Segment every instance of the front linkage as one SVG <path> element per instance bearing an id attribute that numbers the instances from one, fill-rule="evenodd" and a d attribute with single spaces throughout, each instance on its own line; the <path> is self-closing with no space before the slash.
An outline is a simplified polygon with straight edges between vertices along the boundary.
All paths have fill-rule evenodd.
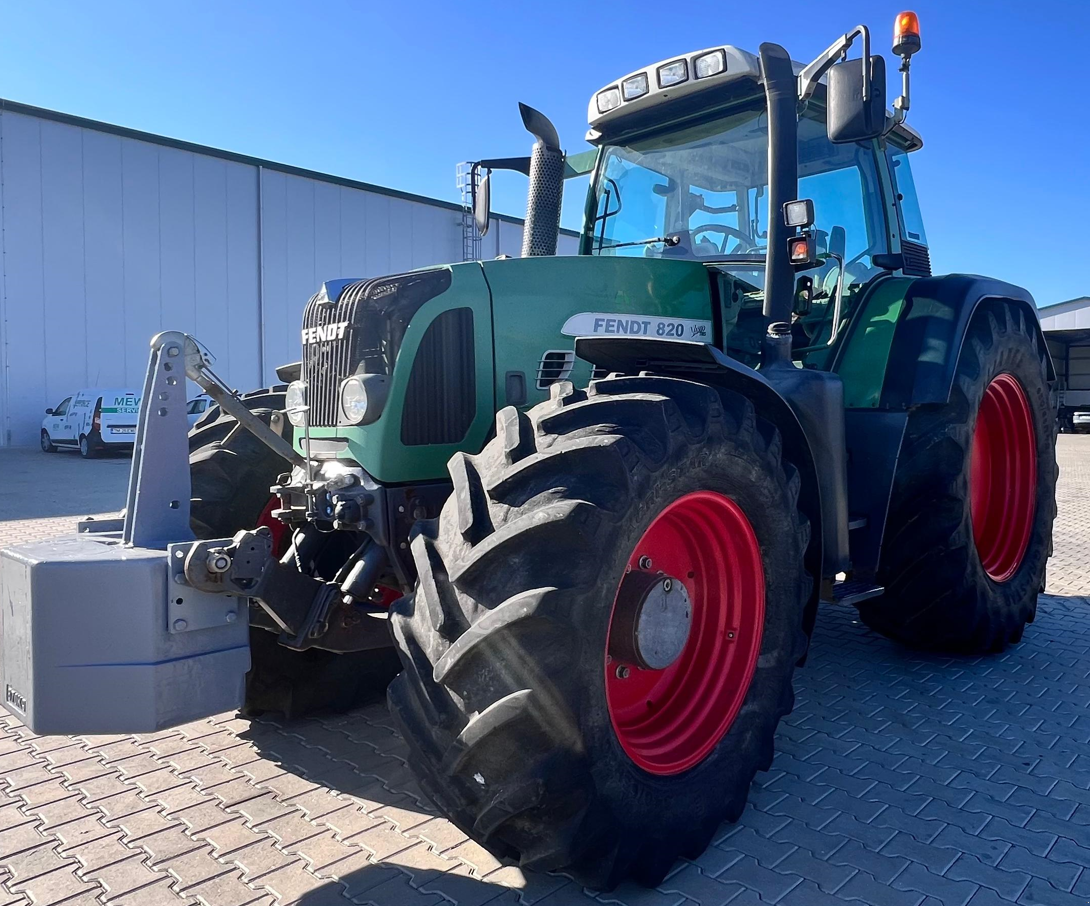
<path id="1" fill-rule="evenodd" d="M 315 474 L 282 434 L 283 414 L 273 412 L 268 423 L 251 413 L 211 370 L 211 356 L 189 335 L 169 330 L 153 338 L 124 513 L 113 519 L 82 519 L 73 537 L 7 549 L 0 554 L 0 578 L 4 599 L 0 666 L 7 705 L 38 733 L 145 732 L 242 706 L 250 661 L 248 634 L 251 624 L 278 633 L 280 646 L 300 651 L 314 647 L 336 652 L 365 651 L 391 646 L 380 581 L 402 591 L 410 584 L 405 555 L 393 539 L 407 539 L 414 519 L 435 515 L 447 491 L 441 486 L 385 489 L 359 469 L 329 464 Z M 275 535 L 266 525 L 227 538 L 196 540 L 190 525 L 191 481 L 186 439 L 185 378 L 200 385 L 237 423 L 235 430 L 249 431 L 294 466 L 271 491 L 279 495 L 282 508 L 275 513 L 294 529 L 285 550 L 278 550 Z M 344 531 L 358 546 L 330 579 L 316 578 L 312 565 L 330 531 Z"/>

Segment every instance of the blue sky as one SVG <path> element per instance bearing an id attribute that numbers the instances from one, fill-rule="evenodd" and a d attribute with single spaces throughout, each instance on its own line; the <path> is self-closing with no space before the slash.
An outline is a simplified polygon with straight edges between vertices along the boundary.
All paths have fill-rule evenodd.
<path id="1" fill-rule="evenodd" d="M 455 199 L 454 166 L 461 159 L 526 153 L 529 143 L 516 114 L 518 100 L 535 105 L 553 119 L 569 152 L 584 149 L 587 100 L 597 88 L 634 68 L 686 51 L 727 42 L 754 51 L 762 40 L 778 41 L 797 59 L 809 59 L 859 21 L 872 26 L 876 50 L 888 54 L 893 16 L 904 7 L 880 0 L 758 3 L 666 3 L 635 0 L 614 3 L 410 2 L 242 3 L 54 2 L 6 3 L 0 35 L 0 97 L 428 195 Z M 1090 131 L 1084 111 L 1085 61 L 1090 34 L 1089 0 L 926 0 L 914 6 L 921 18 L 923 49 L 914 62 L 912 123 L 925 137 L 925 147 L 913 159 L 936 270 L 987 273 L 1028 287 L 1041 305 L 1090 293 L 1083 214 L 1090 211 Z M 525 206 L 525 179 L 510 174 L 496 181 L 494 209 L 521 215 Z M 581 198 L 565 208 L 565 225 L 578 226 Z M 889 57 L 890 98 L 896 95 L 895 66 Z"/>

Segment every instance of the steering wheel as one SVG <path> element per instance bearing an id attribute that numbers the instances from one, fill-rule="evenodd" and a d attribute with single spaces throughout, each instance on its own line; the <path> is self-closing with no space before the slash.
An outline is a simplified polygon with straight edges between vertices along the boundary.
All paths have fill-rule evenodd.
<path id="1" fill-rule="evenodd" d="M 723 234 L 723 239 L 719 246 L 720 253 L 725 253 L 726 238 L 736 238 L 744 246 L 749 250 L 752 237 L 737 228 L 719 224 L 704 224 L 690 231 L 690 243 L 695 247 L 698 235 L 703 232 L 713 232 Z"/>

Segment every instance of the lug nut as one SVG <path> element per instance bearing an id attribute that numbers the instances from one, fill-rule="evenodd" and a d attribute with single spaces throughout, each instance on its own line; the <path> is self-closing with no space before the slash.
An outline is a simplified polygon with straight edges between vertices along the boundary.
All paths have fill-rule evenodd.
<path id="1" fill-rule="evenodd" d="M 615 674 L 617 678 L 623 680 L 628 678 L 630 674 L 630 670 L 628 666 L 621 664 L 616 668 Z"/>
<path id="2" fill-rule="evenodd" d="M 641 556 L 638 562 L 639 567 L 644 570 L 649 570 L 652 566 L 652 562 L 650 557 L 645 555 Z"/>
<path id="3" fill-rule="evenodd" d="M 663 581 L 663 591 L 667 593 L 671 592 L 673 587 L 672 579 L 668 578 Z"/>

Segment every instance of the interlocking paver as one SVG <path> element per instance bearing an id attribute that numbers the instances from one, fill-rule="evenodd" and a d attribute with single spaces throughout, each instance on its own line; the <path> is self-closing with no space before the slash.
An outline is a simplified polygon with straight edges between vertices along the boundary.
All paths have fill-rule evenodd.
<path id="1" fill-rule="evenodd" d="M 816 906 L 854 902 L 911 906 L 1087 903 L 1090 894 L 1090 679 L 1090 592 L 1090 438 L 1063 436 L 1056 548 L 1037 619 L 1020 644 L 997 656 L 961 659 L 903 650 L 864 629 L 849 608 L 822 610 L 807 667 L 796 674 L 797 710 L 784 721 L 773 771 L 758 776 L 740 825 L 720 829 L 712 846 L 692 863 L 681 862 L 656 892 L 627 885 L 595 898 L 561 875 L 526 874 L 497 860 L 429 810 L 405 764 L 405 750 L 380 702 L 350 714 L 313 718 L 293 724 L 225 715 L 154 734 L 71 738 L 37 737 L 0 712 L 0 903 L 103 903 L 108 891 L 116 904 L 232 906 L 341 903 L 554 906 L 591 902 Z M 0 544 L 68 529 L 67 520 L 0 523 Z"/>

